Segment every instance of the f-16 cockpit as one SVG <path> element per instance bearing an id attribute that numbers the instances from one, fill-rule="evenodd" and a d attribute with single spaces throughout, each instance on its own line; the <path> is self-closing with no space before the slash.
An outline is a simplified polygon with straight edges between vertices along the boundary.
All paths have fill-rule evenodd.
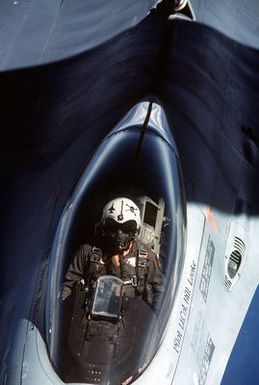
<path id="1" fill-rule="evenodd" d="M 150 364 L 160 347 L 173 307 L 178 284 L 181 276 L 185 247 L 185 230 L 186 226 L 184 193 L 179 161 L 176 147 L 163 111 L 157 103 L 143 102 L 135 106 L 104 140 L 84 170 L 64 210 L 56 234 L 49 267 L 45 325 L 49 357 L 58 376 L 66 383 L 78 383 L 112 385 L 128 384 L 134 382 Z M 68 297 L 62 299 L 62 292 L 67 272 L 80 245 L 91 244 L 91 250 L 96 250 L 104 213 L 103 209 L 108 202 L 113 202 L 108 209 L 110 214 L 116 211 L 116 201 L 120 205 L 118 209 L 123 215 L 123 204 L 127 205 L 128 200 L 133 203 L 128 206 L 134 220 L 135 210 L 139 211 L 140 223 L 133 239 L 142 245 L 135 261 L 134 256 L 126 261 L 138 272 L 130 279 L 125 279 L 122 272 L 116 275 L 110 270 L 98 276 L 94 283 L 82 274 L 73 286 Z M 161 278 L 160 289 L 156 295 L 156 301 L 148 300 L 142 296 L 128 293 L 140 293 L 139 271 L 143 272 L 143 281 L 150 273 L 150 267 L 145 260 L 147 253 L 152 253 L 152 260 Z M 106 264 L 107 258 L 91 251 L 89 255 L 92 262 L 100 261 L 101 266 Z M 129 221 L 119 229 L 125 232 Z M 115 222 L 110 220 L 107 224 L 117 226 Z"/>

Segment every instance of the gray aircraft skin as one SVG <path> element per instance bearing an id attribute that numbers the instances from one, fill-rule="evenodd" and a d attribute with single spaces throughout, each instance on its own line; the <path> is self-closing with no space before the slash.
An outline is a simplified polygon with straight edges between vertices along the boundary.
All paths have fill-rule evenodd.
<path id="1" fill-rule="evenodd" d="M 100 0 L 90 0 L 73 3 L 67 0 L 22 0 L 13 1 L 3 0 L 0 5 L 0 67 L 1 71 L 49 63 L 66 58 L 93 48 L 109 40 L 123 32 L 137 25 L 160 1 L 154 0 L 124 0 L 122 5 L 121 0 L 111 0 L 107 2 Z M 259 5 L 257 0 L 249 0 L 245 4 L 240 0 L 217 1 L 211 0 L 192 0 L 184 8 L 180 7 L 178 14 L 184 14 L 193 18 L 198 22 L 212 27 L 241 43 L 254 48 L 258 48 L 258 21 Z M 173 11 L 173 1 L 165 0 L 169 5 Z M 186 0 L 178 1 L 178 4 L 185 4 Z"/>
<path id="2" fill-rule="evenodd" d="M 176 15 L 167 4 L 157 5 L 157 1 L 88 1 L 3 1 L 0 5 L 0 91 L 2 132 L 1 153 L 2 206 L 1 211 L 2 273 L 0 291 L 0 384 L 63 384 L 51 363 L 51 344 L 48 327 L 50 263 L 53 258 L 59 226 L 68 203 L 80 184 L 91 159 L 98 151 L 102 142 L 127 113 L 154 94 L 161 115 L 166 114 L 166 123 L 156 125 L 162 130 L 167 126 L 177 148 L 184 180 L 187 213 L 186 252 L 177 283 L 171 315 L 164 330 L 161 346 L 146 369 L 133 383 L 146 384 L 158 383 L 180 385 L 255 384 L 259 382 L 258 359 L 258 296 L 257 287 L 259 279 L 257 240 L 259 236 L 259 195 L 258 116 L 259 62 L 258 47 L 259 3 L 255 0 L 244 3 L 234 1 L 194 0 Z M 241 240 L 236 266 L 237 275 L 231 269 L 236 238 Z M 73 240 L 75 246 L 83 240 L 84 233 L 82 228 Z M 186 286 L 190 292 L 187 308 L 182 312 Z"/>

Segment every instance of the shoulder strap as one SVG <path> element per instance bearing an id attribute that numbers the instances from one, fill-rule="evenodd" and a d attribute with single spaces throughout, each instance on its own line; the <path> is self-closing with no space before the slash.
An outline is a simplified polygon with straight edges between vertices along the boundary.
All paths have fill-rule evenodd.
<path id="1" fill-rule="evenodd" d="M 146 249 L 142 248 L 137 251 L 137 266 L 141 268 L 145 268 L 149 267 L 150 262 L 148 258 L 148 251 Z"/>
<path id="2" fill-rule="evenodd" d="M 89 254 L 88 263 L 86 274 L 87 276 L 91 276 L 91 280 L 92 279 L 96 272 L 101 260 L 102 254 L 102 253 L 101 249 L 98 248 L 94 246 L 93 245 L 92 249 Z"/>
<path id="3" fill-rule="evenodd" d="M 99 264 L 101 260 L 102 254 L 102 253 L 101 249 L 94 246 L 93 247 L 89 255 L 89 261 L 90 263 L 94 263 Z"/>
<path id="4" fill-rule="evenodd" d="M 143 294 L 146 290 L 147 278 L 150 265 L 150 261 L 148 257 L 148 252 L 146 248 L 141 245 L 141 246 L 138 250 L 137 248 L 136 261 L 136 266 L 137 286 L 137 291 L 139 294 Z"/>

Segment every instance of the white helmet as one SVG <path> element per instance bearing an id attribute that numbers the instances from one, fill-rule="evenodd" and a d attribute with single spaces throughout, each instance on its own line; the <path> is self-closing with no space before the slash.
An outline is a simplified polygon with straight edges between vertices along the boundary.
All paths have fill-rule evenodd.
<path id="1" fill-rule="evenodd" d="M 127 229 L 127 226 L 134 228 L 137 233 L 140 229 L 141 223 L 140 211 L 136 204 L 131 200 L 127 198 L 123 197 L 119 197 L 112 200 L 106 204 L 103 210 L 102 216 L 101 220 L 104 226 L 106 223 L 107 219 L 111 219 L 119 225 L 123 225 L 120 227 Z"/>

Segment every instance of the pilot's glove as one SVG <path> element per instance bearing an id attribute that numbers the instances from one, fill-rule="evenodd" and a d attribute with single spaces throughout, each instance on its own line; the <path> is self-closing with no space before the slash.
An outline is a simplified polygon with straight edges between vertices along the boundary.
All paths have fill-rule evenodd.
<path id="1" fill-rule="evenodd" d="M 61 297 L 62 301 L 63 301 L 68 297 L 70 296 L 72 291 L 71 288 L 64 286 L 63 289 Z"/>

